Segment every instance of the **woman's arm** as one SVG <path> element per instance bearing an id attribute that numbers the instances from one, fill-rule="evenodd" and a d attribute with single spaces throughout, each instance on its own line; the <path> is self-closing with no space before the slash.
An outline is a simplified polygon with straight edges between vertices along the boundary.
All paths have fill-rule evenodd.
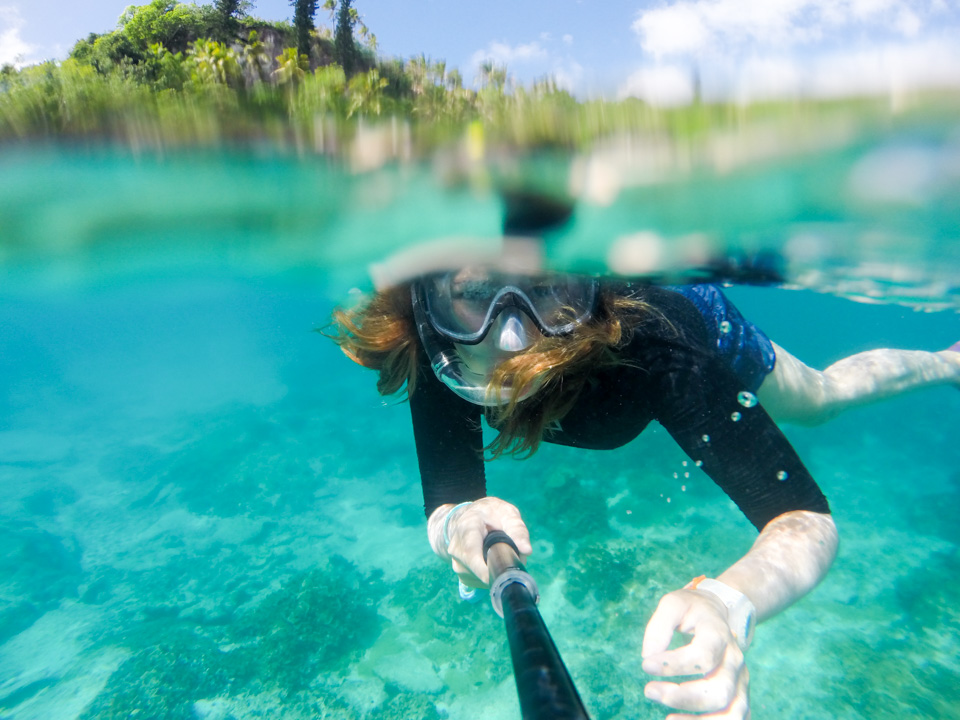
<path id="1" fill-rule="evenodd" d="M 805 511 L 796 511 L 783 514 L 766 525 L 749 552 L 740 560 L 720 575 L 719 580 L 748 596 L 757 610 L 757 621 L 761 622 L 775 615 L 812 590 L 827 573 L 835 557 L 838 544 L 837 529 L 830 515 Z"/>
<path id="2" fill-rule="evenodd" d="M 418 373 L 418 381 L 409 401 L 426 514 L 429 519 L 438 506 L 479 499 L 486 495 L 480 408 L 458 397 L 442 384 L 427 365 L 421 364 Z"/>
<path id="3" fill-rule="evenodd" d="M 749 716 L 748 673 L 744 663 L 745 638 L 738 639 L 731 629 L 731 612 L 719 595 L 693 584 L 664 596 L 647 626 L 642 649 L 644 672 L 661 676 L 703 675 L 701 679 L 680 683 L 653 680 L 644 689 L 647 697 L 670 707 L 690 712 L 713 712 L 724 718 L 744 718 Z M 771 617 L 810 591 L 826 574 L 836 554 L 838 535 L 831 515 L 807 511 L 793 511 L 778 516 L 767 524 L 749 552 L 717 578 L 735 593 L 742 593 L 754 607 L 757 622 Z M 693 636 L 690 643 L 674 650 L 667 650 L 675 631 Z M 691 716 L 671 715 L 677 719 Z"/>

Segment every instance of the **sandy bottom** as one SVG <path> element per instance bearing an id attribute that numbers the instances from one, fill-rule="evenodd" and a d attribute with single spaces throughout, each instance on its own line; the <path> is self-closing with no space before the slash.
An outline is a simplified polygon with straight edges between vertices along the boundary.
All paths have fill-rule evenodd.
<path id="1" fill-rule="evenodd" d="M 328 718 L 518 718 L 519 712 L 502 623 L 487 603 L 460 603 L 453 575 L 429 554 L 407 408 L 377 397 L 370 375 L 350 365 L 310 329 L 323 323 L 330 304 L 309 285 L 199 282 L 101 289 L 82 297 L 23 302 L 15 317 L 0 432 L 0 713 L 2 720 Z M 930 390 L 847 415 L 819 429 L 787 431 L 830 500 L 843 538 L 839 559 L 825 582 L 789 611 L 761 626 L 749 655 L 754 718 L 960 718 L 960 566 L 958 392 Z M 541 610 L 594 719 L 660 718 L 665 712 L 644 699 L 639 653 L 644 625 L 661 595 L 700 574 L 715 575 L 747 550 L 756 533 L 720 491 L 658 430 L 614 453 L 590 453 L 549 446 L 529 462 L 501 461 L 489 467 L 489 491 L 518 504 L 533 532 L 536 551 L 529 566 L 542 588 Z"/>

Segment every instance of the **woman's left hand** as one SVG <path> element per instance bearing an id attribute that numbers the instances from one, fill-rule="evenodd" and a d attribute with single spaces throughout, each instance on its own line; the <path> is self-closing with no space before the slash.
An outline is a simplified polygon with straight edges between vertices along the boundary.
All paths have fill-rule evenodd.
<path id="1" fill-rule="evenodd" d="M 666 720 L 685 720 L 704 717 L 742 720 L 749 717 L 748 674 L 743 654 L 728 624 L 726 607 L 715 595 L 702 590 L 682 589 L 664 595 L 646 628 L 642 650 L 643 670 L 652 675 L 667 677 L 702 675 L 701 678 L 681 683 L 654 681 L 645 685 L 645 696 L 649 699 L 675 709 L 704 715 L 670 714 Z M 693 636 L 689 643 L 673 650 L 668 650 L 674 631 Z"/>

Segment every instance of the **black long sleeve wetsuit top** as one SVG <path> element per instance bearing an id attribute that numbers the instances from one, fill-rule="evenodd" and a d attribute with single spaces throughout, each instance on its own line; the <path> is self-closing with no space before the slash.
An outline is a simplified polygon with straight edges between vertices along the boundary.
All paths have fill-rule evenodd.
<path id="1" fill-rule="evenodd" d="M 546 434 L 545 441 L 587 449 L 614 449 L 634 439 L 653 419 L 659 422 L 689 456 L 726 492 L 758 529 L 782 513 L 795 510 L 829 513 L 828 502 L 782 432 L 758 403 L 748 408 L 738 399 L 745 386 L 710 342 L 703 316 L 687 298 L 666 288 L 622 286 L 620 290 L 648 303 L 657 311 L 637 326 L 629 343 L 619 350 L 625 363 L 597 370 L 557 429 Z M 427 515 L 442 504 L 475 500 L 486 496 L 481 423 L 482 408 L 458 397 L 437 379 L 428 364 L 423 363 L 410 403 Z"/>

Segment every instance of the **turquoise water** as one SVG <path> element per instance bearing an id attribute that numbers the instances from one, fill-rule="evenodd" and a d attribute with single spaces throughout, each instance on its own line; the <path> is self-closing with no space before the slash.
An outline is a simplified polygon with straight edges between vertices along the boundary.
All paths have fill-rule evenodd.
<path id="1" fill-rule="evenodd" d="M 368 289 L 367 263 L 421 239 L 460 235 L 495 239 L 500 221 L 497 197 L 477 178 L 454 181 L 427 163 L 356 174 L 323 162 L 253 154 L 151 155 L 44 148 L 4 151 L 0 167 L 0 718 L 518 718 L 519 713 L 502 624 L 487 604 L 460 603 L 452 574 L 429 553 L 406 405 L 376 395 L 373 379 L 314 331 L 355 288 Z M 615 239 L 650 230 L 687 248 L 698 231 L 728 246 L 785 250 L 787 280 L 808 289 L 730 288 L 734 301 L 777 342 L 814 366 L 878 345 L 939 350 L 960 339 L 956 310 L 958 278 L 955 135 L 946 130 L 841 144 L 814 155 L 750 163 L 745 173 L 729 170 L 623 186 L 614 201 L 583 202 L 572 230 L 550 249 L 560 267 L 606 263 Z M 754 718 L 947 718 L 960 716 L 960 554 L 959 392 L 943 387 L 853 411 L 817 429 L 784 428 L 829 498 L 841 533 L 841 554 L 827 579 L 806 599 L 760 628 L 748 657 Z M 529 461 L 501 461 L 488 466 L 489 491 L 519 505 L 533 534 L 535 553 L 528 565 L 542 587 L 541 609 L 593 718 L 659 718 L 665 712 L 644 699 L 639 653 L 644 625 L 660 596 L 697 575 L 718 573 L 747 550 L 756 533 L 717 488 L 653 427 L 626 448 L 603 454 L 547 446 Z M 892 150 L 914 163 L 913 198 L 879 186 L 860 204 L 815 180 L 852 172 L 874 150 Z M 856 304 L 840 293 L 881 302 Z"/>

